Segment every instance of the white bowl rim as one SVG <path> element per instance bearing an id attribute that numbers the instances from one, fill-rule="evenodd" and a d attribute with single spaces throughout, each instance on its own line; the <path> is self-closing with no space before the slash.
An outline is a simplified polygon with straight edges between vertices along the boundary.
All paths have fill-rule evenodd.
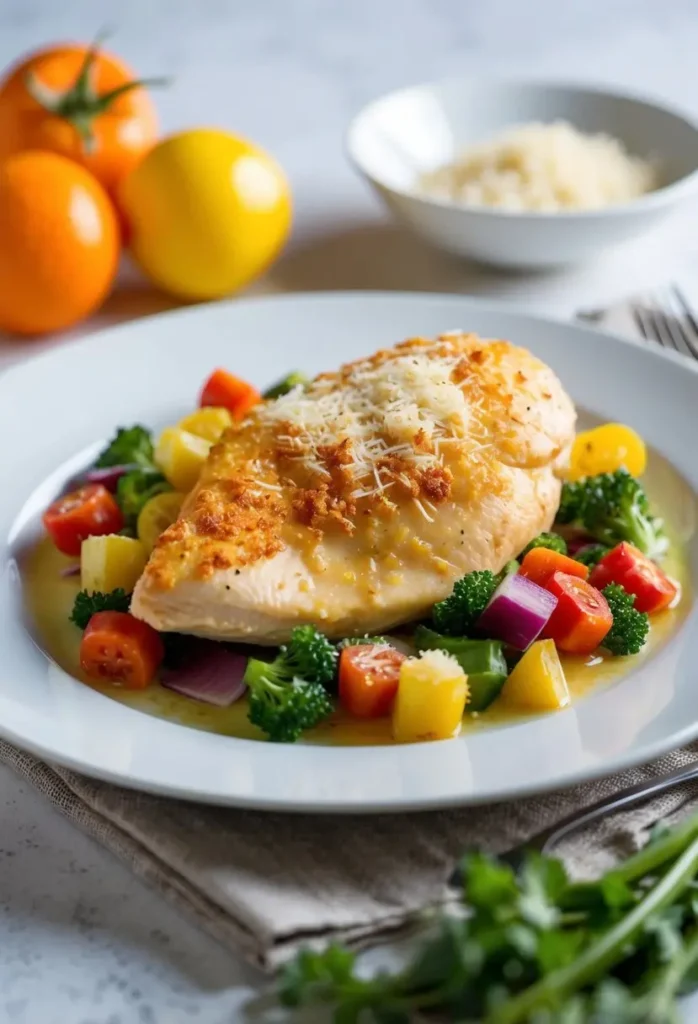
<path id="1" fill-rule="evenodd" d="M 567 223 L 601 217 L 607 218 L 635 212 L 648 211 L 670 205 L 698 190 L 698 163 L 692 171 L 669 184 L 653 190 L 631 201 L 587 210 L 545 211 L 518 211 L 495 207 L 468 205 L 387 184 L 367 169 L 356 153 L 353 140 L 361 121 L 378 105 L 394 97 L 431 88 L 441 89 L 449 86 L 470 84 L 476 82 L 484 88 L 527 86 L 585 92 L 641 104 L 680 119 L 698 135 L 698 121 L 689 112 L 674 104 L 635 90 L 614 88 L 581 80 L 496 76 L 479 77 L 469 76 L 451 76 L 415 83 L 390 90 L 367 102 L 351 119 L 344 133 L 344 150 L 351 164 L 364 176 L 386 191 L 409 199 L 425 207 L 437 207 L 481 217 L 501 217 L 530 223 L 552 222 Z"/>

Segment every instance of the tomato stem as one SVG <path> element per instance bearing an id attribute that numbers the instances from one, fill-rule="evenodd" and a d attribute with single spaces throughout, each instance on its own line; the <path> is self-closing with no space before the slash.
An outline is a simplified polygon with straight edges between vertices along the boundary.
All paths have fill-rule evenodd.
<path id="1" fill-rule="evenodd" d="M 103 94 L 97 94 L 92 80 L 95 61 L 99 54 L 100 43 L 109 35 L 106 31 L 101 31 L 87 50 L 82 64 L 73 84 L 63 91 L 54 90 L 38 79 L 32 71 L 28 73 L 25 80 L 27 92 L 43 109 L 69 122 L 74 128 L 82 143 L 85 153 L 93 153 L 95 146 L 93 126 L 95 119 L 106 112 L 119 97 L 135 89 L 145 87 L 157 87 L 169 85 L 171 80 L 163 77 L 138 79 L 126 82 Z"/>

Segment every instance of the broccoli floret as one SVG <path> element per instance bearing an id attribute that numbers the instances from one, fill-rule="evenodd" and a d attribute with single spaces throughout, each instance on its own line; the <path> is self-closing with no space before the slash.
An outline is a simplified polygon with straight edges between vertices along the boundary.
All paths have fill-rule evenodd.
<path id="1" fill-rule="evenodd" d="M 289 643 L 281 647 L 275 660 L 269 663 L 256 659 L 249 659 L 243 679 L 249 689 L 249 720 L 260 728 L 275 742 L 294 742 L 305 730 L 313 727 L 334 710 L 326 688 L 333 686 L 338 655 L 334 646 L 311 625 L 293 629 Z"/>
<path id="2" fill-rule="evenodd" d="M 623 541 L 629 542 L 651 557 L 656 557 L 665 550 L 667 543 L 662 527 L 662 522 L 651 515 L 647 497 L 640 483 L 624 469 L 564 484 L 557 518 L 560 523 L 580 526 L 600 542 L 612 546 Z"/>
<path id="3" fill-rule="evenodd" d="M 129 428 L 119 428 L 115 436 L 101 453 L 95 463 L 96 467 L 100 468 L 119 465 L 136 465 L 154 469 L 154 448 L 150 432 L 139 424 Z"/>
<path id="4" fill-rule="evenodd" d="M 265 400 L 276 399 L 286 394 L 294 388 L 300 385 L 305 385 L 309 382 L 309 378 L 300 371 L 294 371 L 265 391 L 262 396 Z"/>
<path id="5" fill-rule="evenodd" d="M 468 633 L 484 610 L 499 582 L 499 578 L 489 570 L 472 571 L 457 581 L 450 596 L 444 600 L 435 604 L 432 610 L 432 620 L 437 631 L 448 635 L 462 636 Z"/>
<path id="6" fill-rule="evenodd" d="M 579 562 L 591 569 L 611 550 L 608 546 L 601 544 L 589 544 L 578 550 L 574 556 L 574 560 Z"/>
<path id="7" fill-rule="evenodd" d="M 522 551 L 520 557 L 522 558 L 531 550 L 535 548 L 544 548 L 552 550 L 564 555 L 567 555 L 567 545 L 564 539 L 556 533 L 548 532 L 542 532 L 529 543 Z"/>
<path id="8" fill-rule="evenodd" d="M 155 469 L 133 469 L 118 480 L 116 497 L 117 501 L 123 513 L 126 525 L 132 529 L 134 528 L 139 514 L 145 504 L 156 495 L 173 489 L 162 474 Z"/>
<path id="9" fill-rule="evenodd" d="M 76 596 L 70 620 L 82 630 L 86 629 L 92 616 L 97 613 L 107 611 L 128 612 L 130 605 L 130 597 L 121 587 L 107 593 L 97 592 L 90 593 L 85 590 L 80 591 Z"/>
<path id="10" fill-rule="evenodd" d="M 649 630 L 649 615 L 634 608 L 635 595 L 628 593 L 620 585 L 612 583 L 603 588 L 602 593 L 606 599 L 613 616 L 613 625 L 601 645 L 615 655 L 621 656 L 637 654 L 645 644 Z"/>

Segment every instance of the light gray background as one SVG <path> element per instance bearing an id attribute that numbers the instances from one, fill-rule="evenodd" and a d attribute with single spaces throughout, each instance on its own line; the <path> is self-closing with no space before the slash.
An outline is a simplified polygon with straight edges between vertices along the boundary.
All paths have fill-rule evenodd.
<path id="1" fill-rule="evenodd" d="M 0 67 L 30 48 L 61 38 L 87 39 L 103 26 L 114 28 L 113 46 L 143 74 L 172 74 L 174 85 L 157 95 L 164 130 L 214 123 L 247 134 L 272 150 L 289 172 L 295 196 L 296 218 L 292 242 L 283 260 L 255 290 L 367 287 L 428 289 L 485 294 L 562 316 L 689 269 L 698 220 L 684 216 L 655 236 L 574 271 L 534 277 L 500 277 L 434 254 L 393 229 L 343 158 L 342 128 L 364 101 L 389 88 L 438 76 L 504 74 L 603 80 L 663 96 L 698 114 L 698 7 L 695 0 L 159 0 L 0 0 Z M 174 1024 L 185 1021 L 224 1024 L 242 1019 L 241 1007 L 259 980 L 137 881 L 8 772 L 0 768 L 0 1021 L 21 1024 Z M 168 306 L 125 267 L 120 288 L 94 320 L 73 334 Z M 0 363 L 28 353 L 28 346 L 0 337 Z M 698 1000 L 689 1017 L 698 1020 Z"/>

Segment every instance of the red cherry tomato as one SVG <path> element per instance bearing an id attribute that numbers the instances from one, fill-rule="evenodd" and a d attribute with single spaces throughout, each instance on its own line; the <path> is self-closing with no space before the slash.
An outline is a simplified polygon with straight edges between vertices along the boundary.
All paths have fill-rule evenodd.
<path id="1" fill-rule="evenodd" d="M 123 686 L 128 689 L 143 689 L 151 682 L 164 655 L 164 648 L 160 635 L 149 625 L 124 612 L 100 612 L 93 615 L 83 635 L 80 650 L 81 669 L 92 679 Z"/>
<path id="2" fill-rule="evenodd" d="M 641 612 L 654 613 L 664 609 L 672 602 L 679 589 L 654 562 L 631 544 L 624 542 L 614 548 L 600 560 L 591 573 L 590 580 L 593 586 L 601 589 L 610 583 L 617 583 L 636 597 L 635 608 Z"/>
<path id="3" fill-rule="evenodd" d="M 602 594 L 583 579 L 556 571 L 545 587 L 558 598 L 558 602 L 544 630 L 544 636 L 553 639 L 560 650 L 583 655 L 592 653 L 601 643 L 613 624 L 613 617 L 606 600 Z"/>
<path id="4" fill-rule="evenodd" d="M 406 656 L 386 644 L 362 644 L 348 647 L 342 651 L 339 664 L 339 695 L 341 703 L 348 712 L 356 717 L 369 718 L 380 717 L 390 714 L 399 683 L 400 667 Z"/>
<path id="5" fill-rule="evenodd" d="M 90 536 L 118 533 L 124 526 L 123 514 L 113 497 L 102 484 L 92 484 L 83 487 L 58 499 L 50 505 L 43 516 L 43 523 L 58 550 L 67 555 L 76 556 L 80 554 L 82 541 Z"/>

